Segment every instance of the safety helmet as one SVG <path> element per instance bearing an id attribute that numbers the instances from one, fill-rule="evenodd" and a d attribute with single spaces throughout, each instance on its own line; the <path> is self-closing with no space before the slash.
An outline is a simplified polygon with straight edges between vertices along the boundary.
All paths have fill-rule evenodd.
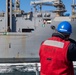
<path id="1" fill-rule="evenodd" d="M 68 34 L 71 34 L 72 32 L 72 27 L 70 23 L 66 21 L 64 21 L 60 23 L 57 28 L 57 31 L 60 32 Z"/>

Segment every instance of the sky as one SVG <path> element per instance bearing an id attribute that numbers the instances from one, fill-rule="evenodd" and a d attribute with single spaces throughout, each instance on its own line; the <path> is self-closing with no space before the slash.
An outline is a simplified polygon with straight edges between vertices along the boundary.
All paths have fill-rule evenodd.
<path id="1" fill-rule="evenodd" d="M 30 12 L 32 7 L 30 4 L 31 0 L 20 0 L 21 6 L 20 4 L 20 9 L 24 10 L 26 12 Z M 71 15 L 72 7 L 71 9 L 72 0 L 62 0 L 65 5 L 67 12 L 68 13 L 70 13 Z M 6 11 L 6 6 L 5 8 L 6 2 L 5 4 L 6 0 L 0 0 L 0 11 Z M 51 10 L 55 8 L 47 7 L 42 8 L 44 9 Z"/>

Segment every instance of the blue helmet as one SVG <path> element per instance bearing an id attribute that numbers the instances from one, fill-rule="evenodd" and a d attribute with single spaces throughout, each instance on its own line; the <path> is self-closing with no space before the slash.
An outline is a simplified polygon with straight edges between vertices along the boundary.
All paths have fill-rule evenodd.
<path id="1" fill-rule="evenodd" d="M 72 32 L 72 27 L 70 23 L 66 21 L 64 21 L 60 23 L 57 28 L 57 31 L 60 32 L 68 34 L 71 34 Z"/>

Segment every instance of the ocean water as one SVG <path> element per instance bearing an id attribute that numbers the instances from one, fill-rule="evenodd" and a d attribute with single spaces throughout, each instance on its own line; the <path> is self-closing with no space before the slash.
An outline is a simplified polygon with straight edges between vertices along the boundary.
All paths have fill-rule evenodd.
<path id="1" fill-rule="evenodd" d="M 25 71 L 27 72 L 23 72 L 16 70 L 11 71 L 13 72 L 5 73 L 0 73 L 0 75 L 40 75 L 40 73 L 36 74 L 36 72 L 32 71 L 31 72 Z M 76 75 L 76 71 L 75 69 L 75 74 L 73 75 Z"/>
<path id="2" fill-rule="evenodd" d="M 40 64 L 38 63 L 21 63 L 19 64 L 0 64 L 0 75 L 39 75 L 40 69 Z"/>
<path id="3" fill-rule="evenodd" d="M 29 64 L 19 65 L 0 65 L 0 75 L 40 75 L 40 66 L 38 62 L 38 64 L 34 63 L 33 64 Z M 76 68 L 74 68 L 74 72 L 75 74 L 73 75 L 76 75 Z"/>
<path id="4" fill-rule="evenodd" d="M 6 73 L 0 73 L 0 75 L 36 75 L 36 73 L 32 71 L 30 72 L 24 72 L 16 71 L 12 71 L 14 72 Z"/>
<path id="5" fill-rule="evenodd" d="M 39 70 L 38 72 L 34 71 L 27 71 L 14 69 L 8 71 L 8 69 L 5 71 L 0 73 L 0 75 L 39 75 Z"/>
<path id="6" fill-rule="evenodd" d="M 15 70 L 13 72 L 5 73 L 0 73 L 0 75 L 40 75 L 38 74 L 37 74 L 34 72 L 33 71 L 29 72 L 25 71 L 27 72 L 22 72 Z M 73 75 L 76 75 L 76 71 L 75 69 L 75 74 Z"/>

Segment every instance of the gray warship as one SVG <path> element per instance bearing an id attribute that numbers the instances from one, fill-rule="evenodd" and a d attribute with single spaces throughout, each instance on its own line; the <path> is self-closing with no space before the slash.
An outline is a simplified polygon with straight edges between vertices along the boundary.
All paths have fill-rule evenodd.
<path id="1" fill-rule="evenodd" d="M 75 39 L 76 41 L 76 34 L 75 36 L 76 28 L 75 30 L 76 26 L 76 5 L 74 0 L 73 0 L 73 4 L 71 5 L 72 9 L 72 13 L 71 17 L 69 14 L 64 14 L 66 11 L 65 5 L 63 4 L 62 0 L 34 0 L 30 2 L 31 6 L 33 6 L 34 11 L 31 10 L 31 11 L 27 13 L 20 9 L 20 0 L 15 0 L 14 4 L 13 1 L 14 0 L 6 0 L 6 12 L 0 13 L 0 69 L 2 69 L 1 72 L 5 72 L 6 68 L 8 73 L 10 70 L 11 72 L 11 68 L 15 68 L 21 70 L 23 66 L 24 68 L 24 70 L 29 71 L 27 70 L 32 71 L 33 69 L 36 73 L 36 75 L 38 75 L 38 71 L 40 70 L 39 57 L 39 49 L 42 42 L 43 41 L 50 37 L 54 31 L 53 29 L 57 27 L 58 24 L 62 21 L 69 21 L 73 26 L 73 32 L 71 36 L 71 38 Z M 49 11 L 43 10 L 42 9 L 43 6 L 55 7 L 56 9 L 57 10 L 52 10 L 50 9 Z M 76 66 L 75 63 L 74 61 L 74 66 Z M 4 68 L 5 66 L 5 70 Z M 38 8 L 40 9 L 37 9 Z"/>

